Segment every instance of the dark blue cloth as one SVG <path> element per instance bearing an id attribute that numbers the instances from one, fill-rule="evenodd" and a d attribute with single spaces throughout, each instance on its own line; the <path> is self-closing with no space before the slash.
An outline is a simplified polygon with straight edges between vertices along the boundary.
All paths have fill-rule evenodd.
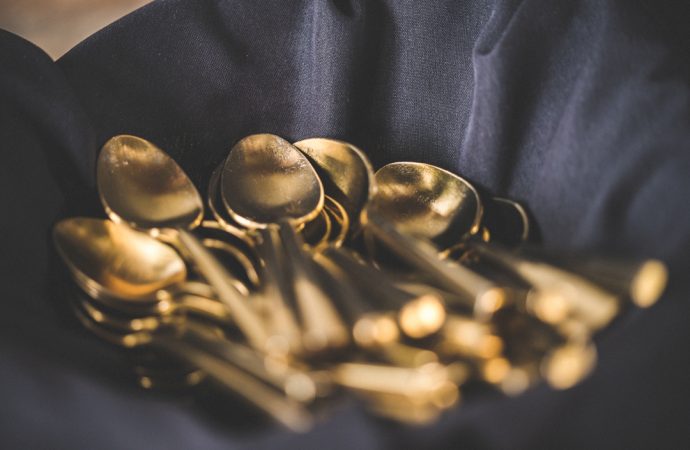
<path id="1" fill-rule="evenodd" d="M 378 0 L 284 1 L 159 0 L 93 35 L 54 64 L 39 48 L 0 30 L 0 237 L 0 275 L 4 292 L 0 323 L 0 447 L 5 448 L 375 448 L 681 448 L 690 445 L 690 282 L 690 48 L 689 7 L 686 1 L 543 0 L 387 1 Z M 365 149 L 377 167 L 392 160 L 421 160 L 456 171 L 492 192 L 524 201 L 537 221 L 545 245 L 662 258 L 670 264 L 673 279 L 665 297 L 649 311 L 630 311 L 598 339 L 601 360 L 595 373 L 581 385 L 560 393 L 541 386 L 515 399 L 470 392 L 463 405 L 432 426 L 417 430 L 372 420 L 358 406 L 347 403 L 307 435 L 291 435 L 261 421 L 239 402 L 206 392 L 180 397 L 143 393 L 132 386 L 123 352 L 106 346 L 81 329 L 65 308 L 66 276 L 51 247 L 51 225 L 63 215 L 101 215 L 94 188 L 94 160 L 103 142 L 116 133 L 142 135 L 171 153 L 203 190 L 210 172 L 240 136 L 268 131 L 292 140 L 316 136 L 340 137 Z"/>

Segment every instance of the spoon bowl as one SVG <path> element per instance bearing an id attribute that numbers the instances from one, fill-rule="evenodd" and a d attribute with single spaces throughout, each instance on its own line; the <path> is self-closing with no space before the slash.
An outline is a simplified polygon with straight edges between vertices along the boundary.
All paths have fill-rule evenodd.
<path id="1" fill-rule="evenodd" d="M 482 218 L 483 208 L 479 195 L 475 188 L 465 180 L 445 170 L 428 164 L 409 162 L 400 162 L 386 165 L 375 173 L 378 193 L 375 198 L 375 206 L 383 214 L 395 223 L 402 232 L 426 238 L 441 248 L 446 248 L 458 242 L 461 237 L 470 234 L 474 234 L 479 230 Z"/>
<path id="2" fill-rule="evenodd" d="M 105 291 L 136 300 L 150 301 L 151 294 L 162 288 L 184 281 L 187 275 L 185 264 L 174 250 L 145 234 L 113 222 L 88 218 L 74 218 L 59 222 L 55 227 L 53 233 L 54 241 L 61 256 L 75 277 L 103 287 Z"/>
<path id="3" fill-rule="evenodd" d="M 268 134 L 259 134 L 246 137 L 234 145 L 224 164 L 221 179 L 221 186 L 224 201 L 229 213 L 240 224 L 251 229 L 264 228 L 287 218 L 294 226 L 310 221 L 320 214 L 324 201 L 324 193 L 322 184 L 314 169 L 305 156 L 296 148 L 280 137 Z"/>
<path id="4" fill-rule="evenodd" d="M 136 228 L 149 229 L 174 228 L 194 228 L 201 222 L 203 215 L 203 200 L 191 181 L 175 161 L 163 151 L 147 140 L 132 135 L 120 135 L 112 138 L 105 143 L 99 156 L 97 166 L 97 179 L 99 194 L 108 214 L 113 220 L 125 222 Z"/>
<path id="5" fill-rule="evenodd" d="M 374 178 L 373 168 L 365 154 L 358 148 L 353 145 L 343 141 L 321 138 L 311 138 L 295 142 L 294 146 L 300 149 L 309 159 L 315 167 L 319 176 L 326 185 L 325 189 L 333 198 L 343 206 L 351 220 L 351 228 L 350 235 L 356 234 L 361 227 L 359 217 L 366 205 L 376 192 L 376 184 L 371 182 Z"/>

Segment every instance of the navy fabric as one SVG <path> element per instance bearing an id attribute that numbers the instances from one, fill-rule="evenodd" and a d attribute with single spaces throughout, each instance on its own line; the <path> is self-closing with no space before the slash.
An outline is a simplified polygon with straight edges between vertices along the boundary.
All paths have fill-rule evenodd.
<path id="1" fill-rule="evenodd" d="M 0 31 L 0 200 L 2 205 L 0 275 L 4 292 L 0 326 L 0 442 L 1 448 L 433 448 L 681 448 L 690 445 L 690 357 L 690 283 L 686 280 L 690 265 L 690 7 L 685 1 L 481 0 L 423 2 L 370 0 L 286 1 L 159 0 L 98 32 L 55 63 L 39 49 L 14 35 Z M 65 307 L 67 278 L 51 247 L 50 228 L 60 216 L 101 214 L 94 187 L 94 162 L 101 145 L 113 134 L 126 133 L 144 136 L 169 152 L 203 190 L 209 174 L 239 137 L 256 132 L 271 132 L 292 140 L 322 135 L 350 141 L 367 151 L 376 166 L 395 160 L 425 161 L 458 172 L 489 191 L 522 200 L 533 213 L 545 246 L 659 257 L 670 263 L 673 278 L 665 297 L 649 311 L 630 311 L 599 337 L 600 365 L 582 385 L 560 393 L 541 386 L 515 399 L 484 392 L 468 392 L 463 405 L 430 427 L 410 428 L 371 419 L 358 405 L 347 402 L 307 435 L 291 435 L 264 422 L 236 400 L 205 391 L 182 397 L 142 392 L 133 387 L 124 353 L 100 342 L 79 327 Z"/>

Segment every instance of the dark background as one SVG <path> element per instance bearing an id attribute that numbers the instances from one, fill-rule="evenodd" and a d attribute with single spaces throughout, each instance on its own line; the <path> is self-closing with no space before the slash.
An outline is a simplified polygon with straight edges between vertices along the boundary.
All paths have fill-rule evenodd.
<path id="1" fill-rule="evenodd" d="M 268 2 L 159 0 L 97 33 L 55 62 L 41 50 L 13 34 L 0 31 L 0 270 L 3 292 L 0 314 L 0 445 L 4 448 L 428 448 L 684 448 L 690 443 L 690 282 L 690 39 L 688 2 L 616 1 L 334 1 Z M 573 389 L 556 393 L 543 386 L 511 399 L 485 393 L 469 393 L 464 404 L 435 425 L 421 429 L 396 426 L 371 419 L 356 405 L 347 403 L 307 435 L 290 435 L 266 423 L 238 402 L 207 392 L 178 397 L 142 392 L 132 385 L 123 353 L 100 342 L 81 329 L 65 308 L 66 278 L 49 241 L 51 225 L 63 215 L 101 215 L 94 188 L 94 161 L 100 147 L 113 134 L 128 133 L 148 138 L 170 153 L 203 190 L 210 172 L 238 138 L 256 132 L 272 132 L 293 141 L 317 135 L 346 139 L 367 151 L 376 166 L 395 160 L 425 161 L 458 172 L 492 192 L 522 200 L 532 211 L 545 246 L 663 258 L 671 268 L 671 283 L 664 298 L 650 310 L 629 312 L 598 338 L 601 364 L 590 378 Z"/>

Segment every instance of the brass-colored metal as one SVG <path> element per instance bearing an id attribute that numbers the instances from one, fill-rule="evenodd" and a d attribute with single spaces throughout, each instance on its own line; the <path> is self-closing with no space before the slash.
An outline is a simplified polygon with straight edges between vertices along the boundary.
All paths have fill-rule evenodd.
<path id="1" fill-rule="evenodd" d="M 371 165 L 366 157 L 359 149 L 348 143 L 327 139 L 308 139 L 294 144 L 305 152 L 316 165 L 321 176 L 329 180 L 330 194 L 348 210 L 353 225 L 358 224 L 363 212 L 377 192 L 377 185 Z M 445 316 L 445 311 L 438 300 L 434 303 L 432 297 L 417 300 L 418 306 L 408 305 L 401 313 L 401 324 L 407 333 L 415 337 L 420 337 L 431 333 L 440 327 Z M 371 273 L 364 271 L 358 271 L 356 277 L 359 283 L 372 279 Z M 396 292 L 392 289 L 387 291 L 384 297 L 388 298 Z M 377 282 L 366 284 L 376 288 Z M 434 319 L 434 324 L 425 319 Z M 376 297 L 380 297 L 384 294 L 380 293 Z M 346 268 L 346 272 L 352 272 Z"/>
<path id="2" fill-rule="evenodd" d="M 354 323 L 352 327 L 353 337 L 358 346 L 365 348 L 383 348 L 398 342 L 400 338 L 400 331 L 394 313 L 386 313 L 368 312 L 361 315 Z"/>
<path id="3" fill-rule="evenodd" d="M 514 246 L 527 241 L 530 233 L 530 224 L 529 217 L 524 207 L 519 203 L 510 199 L 499 197 L 491 197 L 486 203 L 482 220 L 482 224 L 488 231 L 492 240 L 506 246 Z"/>
<path id="4" fill-rule="evenodd" d="M 591 373 L 596 363 L 597 358 L 597 354 L 595 346 L 589 342 L 570 342 L 555 349 L 549 353 L 543 362 L 541 369 L 544 377 L 551 386 L 557 389 L 567 389 L 578 383 L 584 378 Z"/>
<path id="5" fill-rule="evenodd" d="M 350 218 L 350 235 L 356 234 L 361 228 L 359 218 L 366 205 L 376 192 L 376 186 L 373 182 L 373 169 L 366 155 L 359 149 L 353 145 L 346 142 L 323 138 L 310 138 L 295 143 L 294 145 L 307 155 L 316 168 L 325 186 L 327 193 L 343 206 Z"/>
<path id="6" fill-rule="evenodd" d="M 501 356 L 504 348 L 503 339 L 497 334 L 495 329 L 489 324 L 479 322 L 472 318 L 458 315 L 449 315 L 443 328 L 442 334 L 446 343 L 446 348 L 462 356 L 482 360 L 487 360 Z"/>
<path id="7" fill-rule="evenodd" d="M 170 315 L 178 310 L 191 311 L 222 323 L 232 323 L 230 314 L 222 304 L 215 300 L 215 291 L 208 286 L 200 283 L 183 283 L 187 275 L 184 263 L 176 252 L 148 235 L 134 230 L 124 225 L 104 220 L 87 218 L 71 218 L 59 222 L 53 229 L 54 240 L 59 253 L 72 273 L 78 285 L 92 298 L 105 306 L 134 315 L 145 315 L 149 314 Z M 235 286 L 239 290 L 243 287 L 236 282 Z"/>
<path id="8" fill-rule="evenodd" d="M 75 301 L 81 309 L 83 313 L 87 315 L 93 322 L 118 331 L 129 332 L 151 332 L 163 326 L 170 326 L 170 320 L 165 320 L 161 317 L 148 316 L 146 317 L 129 317 L 125 316 L 119 317 L 104 312 L 99 308 L 87 300 L 81 299 Z M 164 316 L 167 318 L 173 317 L 171 316 Z"/>
<path id="9" fill-rule="evenodd" d="M 328 240 L 332 232 L 333 225 L 332 222 L 331 217 L 327 212 L 325 206 L 316 218 L 304 224 L 304 226 L 301 232 L 305 244 L 315 249 L 318 249 L 328 244 Z"/>
<path id="10" fill-rule="evenodd" d="M 203 215 L 203 203 L 200 195 L 191 181 L 175 161 L 160 149 L 150 142 L 138 137 L 127 135 L 118 135 L 107 141 L 103 147 L 99 156 L 97 166 L 97 179 L 99 194 L 107 213 L 113 220 L 127 223 L 132 227 L 146 229 L 181 228 L 193 228 L 201 222 Z"/>
<path id="11" fill-rule="evenodd" d="M 137 373 L 137 383 L 143 388 L 149 390 L 176 390 L 196 386 L 206 379 L 206 375 L 203 371 L 197 370 L 185 373 L 173 374 L 162 376 L 154 374 L 146 374 L 145 371 L 140 371 L 144 373 Z"/>
<path id="12" fill-rule="evenodd" d="M 396 342 L 393 342 L 376 348 L 376 354 L 381 357 L 387 362 L 399 367 L 418 368 L 433 363 L 439 363 L 439 358 L 437 354 L 430 350 Z"/>
<path id="13" fill-rule="evenodd" d="M 255 286 L 259 285 L 260 282 L 258 273 L 251 259 L 241 250 L 228 242 L 217 239 L 206 238 L 202 240 L 202 244 L 206 247 L 213 250 L 217 250 L 231 256 L 234 260 L 238 262 L 244 271 L 246 276 L 251 283 Z M 211 226 L 208 221 L 203 221 L 204 226 L 209 227 Z"/>
<path id="14" fill-rule="evenodd" d="M 150 303 L 150 295 L 157 290 L 183 281 L 187 275 L 186 268 L 183 261 L 175 251 L 145 234 L 131 229 L 123 225 L 104 220 L 87 218 L 70 218 L 62 221 L 55 225 L 53 232 L 53 238 L 59 253 L 75 277 L 87 285 L 96 284 L 108 292 L 127 297 L 133 301 L 142 300 Z"/>
<path id="15" fill-rule="evenodd" d="M 338 202 L 331 197 L 327 195 L 325 199 L 324 209 L 331 218 L 333 224 L 332 231 L 327 240 L 327 245 L 338 247 L 342 246 L 346 239 L 350 230 L 350 218 L 344 207 Z M 320 248 L 315 248 L 315 252 L 325 248 L 325 246 Z"/>
<path id="16" fill-rule="evenodd" d="M 296 305 L 301 322 L 304 348 L 309 351 L 321 351 L 327 348 L 342 347 L 348 343 L 349 335 L 345 326 L 326 294 L 320 280 L 314 272 L 313 263 L 303 249 L 303 242 L 294 227 L 315 218 L 323 208 L 324 192 L 320 179 L 306 157 L 296 148 L 278 136 L 266 134 L 247 136 L 234 145 L 224 164 L 221 180 L 221 195 L 229 213 L 239 224 L 254 229 L 263 229 L 277 225 L 288 265 L 287 269 L 293 275 L 292 292 L 282 291 L 282 295 L 294 294 L 294 301 L 288 302 Z"/>
<path id="17" fill-rule="evenodd" d="M 440 248 L 446 248 L 456 243 L 463 236 L 476 233 L 479 229 L 483 211 L 483 207 L 476 189 L 468 182 L 460 177 L 445 170 L 428 164 L 409 162 L 395 162 L 387 165 L 378 170 L 375 175 L 378 191 L 374 199 L 374 205 L 380 213 L 396 224 L 399 230 L 410 235 L 423 237 L 431 241 Z"/>
<path id="18" fill-rule="evenodd" d="M 219 299 L 231 312 L 239 328 L 255 348 L 263 348 L 267 340 L 267 335 L 262 323 L 257 315 L 232 285 L 233 277 L 188 230 L 197 226 L 203 219 L 203 203 L 197 189 L 181 168 L 165 152 L 146 140 L 128 135 L 112 137 L 102 148 L 97 165 L 97 183 L 101 200 L 109 217 L 115 221 L 123 221 L 133 227 L 149 230 L 153 235 L 163 237 L 172 229 L 175 235 L 172 239 L 186 256 L 191 259 L 195 267 L 215 289 Z"/>
<path id="19" fill-rule="evenodd" d="M 324 191 L 320 179 L 306 157 L 295 147 L 280 137 L 268 134 L 258 134 L 245 137 L 234 145 L 224 163 L 221 178 L 222 197 L 229 213 L 233 219 L 243 226 L 253 229 L 264 228 L 269 224 L 287 219 L 294 225 L 306 222 L 315 218 L 321 211 L 324 201 Z"/>
<path id="20" fill-rule="evenodd" d="M 431 363 L 415 368 L 359 363 L 341 363 L 332 368 L 331 375 L 334 381 L 340 385 L 356 392 L 382 395 L 399 396 L 421 405 L 430 403 L 442 407 L 456 403 L 458 396 L 457 386 L 450 380 L 448 368 L 438 363 Z"/>
<path id="21" fill-rule="evenodd" d="M 89 331 L 112 344 L 138 350 L 130 352 L 137 379 L 142 388 L 186 387 L 209 379 L 240 395 L 291 430 L 306 430 L 314 420 L 304 406 L 341 388 L 361 398 L 375 415 L 413 424 L 426 424 L 460 401 L 459 386 L 471 379 L 487 383 L 509 395 L 517 395 L 544 380 L 555 389 L 568 389 L 590 374 L 598 357 L 591 338 L 622 310 L 624 297 L 645 308 L 658 300 L 667 282 L 667 268 L 658 260 L 619 260 L 534 249 L 524 242 L 529 238 L 530 220 L 521 204 L 506 198 L 482 197 L 467 180 L 430 164 L 403 162 L 386 165 L 375 174 L 364 152 L 349 143 L 323 138 L 304 139 L 292 145 L 278 136 L 260 133 L 240 140 L 210 176 L 207 201 L 214 220 L 202 221 L 203 204 L 193 184 L 171 157 L 144 139 L 122 134 L 106 142 L 98 161 L 98 188 L 110 222 L 78 217 L 55 225 L 55 245 L 83 294 L 71 300 L 78 319 Z M 231 340 L 238 327 L 250 345 Z M 364 261 L 356 251 L 369 251 L 370 262 Z"/>
<path id="22" fill-rule="evenodd" d="M 247 301 L 247 297 L 242 296 L 233 284 L 234 277 L 218 262 L 198 240 L 188 233 L 180 232 L 179 237 L 181 244 L 193 254 L 200 256 L 194 259 L 196 267 L 214 289 L 219 299 L 229 310 L 239 328 L 253 347 L 267 352 L 269 336 L 264 324 L 257 313 Z"/>
<path id="23" fill-rule="evenodd" d="M 411 425 L 426 425 L 432 423 L 440 417 L 442 410 L 429 403 L 420 405 L 415 403 L 404 397 L 398 396 L 387 396 L 370 393 L 365 394 L 357 393 L 366 403 L 369 411 L 375 415 L 384 418 Z"/>
<path id="24" fill-rule="evenodd" d="M 223 162 L 215 168 L 210 177 L 207 192 L 207 203 L 212 214 L 218 226 L 224 231 L 235 237 L 240 239 L 250 246 L 253 245 L 253 240 L 248 235 L 246 231 L 230 217 L 223 203 L 220 187 L 220 180 L 223 168 Z"/>
<path id="25" fill-rule="evenodd" d="M 305 349 L 312 352 L 319 352 L 328 349 L 345 347 L 349 343 L 350 335 L 340 314 L 333 304 L 327 292 L 325 281 L 319 277 L 313 262 L 305 252 L 300 238 L 288 223 L 280 222 L 279 229 L 282 242 L 291 263 L 290 268 L 293 284 L 295 304 L 299 312 L 302 328 L 302 339 Z"/>
<path id="26" fill-rule="evenodd" d="M 507 294 L 504 288 L 466 267 L 451 261 L 440 259 L 436 248 L 429 242 L 422 238 L 415 238 L 398 230 L 396 226 L 388 221 L 374 210 L 366 210 L 366 229 L 372 232 L 375 237 L 420 272 L 425 274 L 428 278 L 440 287 L 456 294 L 463 300 L 468 308 L 473 309 L 479 317 L 489 317 L 496 311 L 504 307 L 507 302 Z"/>
<path id="27" fill-rule="evenodd" d="M 272 226 L 257 230 L 255 238 L 256 242 L 256 249 L 264 264 L 261 276 L 261 283 L 259 296 L 267 306 L 264 310 L 266 317 L 267 328 L 270 334 L 270 345 L 273 353 L 294 354 L 300 354 L 303 350 L 301 331 L 296 318 L 290 306 L 292 301 L 292 285 L 289 279 L 286 265 L 286 259 L 277 226 Z"/>
<path id="28" fill-rule="evenodd" d="M 563 269 L 581 276 L 611 292 L 624 297 L 628 297 L 639 307 L 646 308 L 656 303 L 665 289 L 668 279 L 668 270 L 663 262 L 655 259 L 620 258 L 616 257 L 599 255 L 585 255 L 565 251 L 555 252 L 536 248 L 532 246 L 522 246 L 519 252 L 527 258 L 533 258 L 559 267 Z"/>
<path id="29" fill-rule="evenodd" d="M 651 306 L 656 303 L 664 291 L 668 280 L 668 271 L 664 263 L 658 260 L 645 260 L 636 272 L 631 285 L 630 292 L 630 296 L 637 306 L 645 308 Z"/>
<path id="30" fill-rule="evenodd" d="M 258 286 L 259 292 L 254 298 L 265 306 L 263 310 L 268 334 L 270 352 L 283 354 L 288 353 L 298 353 L 302 352 L 301 333 L 294 315 L 288 306 L 291 296 L 291 287 L 285 275 L 284 262 L 286 258 L 278 234 L 277 227 L 271 227 L 255 230 L 253 234 L 246 231 L 230 217 L 223 201 L 220 180 L 224 165 L 222 162 L 213 172 L 208 187 L 208 203 L 214 217 L 223 230 L 236 237 L 241 236 L 242 240 L 253 247 L 262 263 L 262 270 Z"/>
<path id="31" fill-rule="evenodd" d="M 571 318 L 586 325 L 590 330 L 595 331 L 600 329 L 609 323 L 620 312 L 620 303 L 617 296 L 603 289 L 584 278 L 546 263 L 522 258 L 510 252 L 497 247 L 483 244 L 475 244 L 474 249 L 482 256 L 513 271 L 537 289 L 530 293 L 527 303 L 527 308 L 541 319 L 549 323 L 558 324 L 567 318 Z"/>
<path id="32" fill-rule="evenodd" d="M 330 247 L 323 251 L 323 255 L 340 268 L 346 279 L 360 289 L 362 296 L 368 300 L 373 309 L 393 311 L 397 313 L 399 326 L 404 333 L 413 338 L 421 338 L 431 335 L 440 329 L 446 317 L 446 311 L 442 300 L 431 293 L 427 293 L 417 296 L 397 288 L 385 274 L 363 264 L 351 251 Z"/>
<path id="33" fill-rule="evenodd" d="M 240 396 L 270 416 L 279 423 L 291 430 L 299 432 L 305 431 L 311 427 L 313 419 L 310 413 L 297 402 L 284 397 L 272 388 L 264 384 L 254 377 L 239 369 L 232 364 L 202 350 L 197 344 L 184 330 L 177 330 L 175 334 L 142 331 L 130 333 L 117 332 L 106 328 L 92 321 L 78 306 L 73 309 L 76 316 L 83 326 L 101 338 L 113 344 L 130 348 L 142 346 L 150 346 L 182 361 L 198 367 L 215 381 L 225 388 Z"/>

